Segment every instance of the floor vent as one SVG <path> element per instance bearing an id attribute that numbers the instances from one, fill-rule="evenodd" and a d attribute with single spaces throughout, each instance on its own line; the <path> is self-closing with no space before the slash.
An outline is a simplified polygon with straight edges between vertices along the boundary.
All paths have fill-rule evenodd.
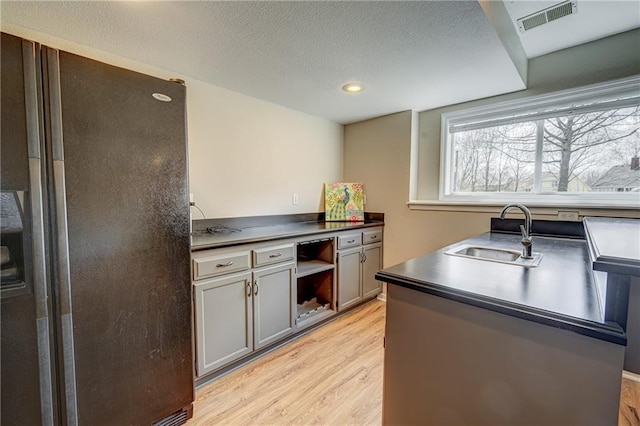
<path id="1" fill-rule="evenodd" d="M 179 426 L 185 424 L 189 418 L 188 411 L 184 410 L 181 410 L 166 417 L 152 424 L 152 426 Z"/>
<path id="2" fill-rule="evenodd" d="M 569 0 L 526 16 L 517 20 L 518 27 L 522 33 L 552 21 L 577 13 L 577 0 Z"/>

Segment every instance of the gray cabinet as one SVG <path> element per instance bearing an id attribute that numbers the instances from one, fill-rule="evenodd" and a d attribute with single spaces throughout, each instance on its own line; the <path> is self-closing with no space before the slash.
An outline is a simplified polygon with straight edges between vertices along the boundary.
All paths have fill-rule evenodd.
<path id="1" fill-rule="evenodd" d="M 349 234 L 338 237 L 338 250 L 337 254 L 338 272 L 338 312 L 357 304 L 367 298 L 375 297 L 381 290 L 381 283 L 375 279 L 375 273 L 382 268 L 382 228 L 375 229 L 356 234 Z"/>
<path id="2" fill-rule="evenodd" d="M 194 293 L 196 321 L 196 347 L 197 375 L 201 376 L 225 365 L 250 353 L 253 349 L 253 313 L 251 273 L 249 271 L 200 281 L 194 284 Z"/>
<path id="3" fill-rule="evenodd" d="M 338 311 L 343 310 L 360 302 L 363 298 L 361 288 L 361 275 L 362 253 L 361 247 L 357 247 L 339 251 L 337 256 L 338 270 Z"/>
<path id="4" fill-rule="evenodd" d="M 382 267 L 382 243 L 377 243 L 363 246 L 362 278 L 362 288 L 363 298 L 373 297 L 380 293 L 382 289 L 382 282 L 375 280 L 375 275 Z"/>
<path id="5" fill-rule="evenodd" d="M 201 377 L 278 340 L 294 332 L 295 285 L 295 269 L 293 243 L 269 247 L 251 246 L 248 250 L 232 252 L 224 249 L 193 253 L 193 262 L 196 344 L 196 376 Z"/>
<path id="6" fill-rule="evenodd" d="M 442 424 L 503 425 L 517 424 L 538 425 L 617 425 L 624 346 L 619 345 L 565 330 L 395 285 L 389 283 L 386 309 L 382 425 L 438 425 Z M 465 377 L 465 385 L 461 386 L 453 377 Z"/>
<path id="7" fill-rule="evenodd" d="M 274 343 L 377 295 L 382 285 L 373 277 L 382 265 L 382 227 L 331 233 L 320 238 L 299 237 L 268 242 L 260 242 L 192 252 L 195 327 L 196 378 L 199 379 Z"/>
<path id="8" fill-rule="evenodd" d="M 288 335 L 293 333 L 295 324 L 294 311 L 295 307 L 294 280 L 295 262 L 261 269 L 253 273 L 254 280 L 253 288 L 254 342 L 254 349 L 259 349 Z"/>

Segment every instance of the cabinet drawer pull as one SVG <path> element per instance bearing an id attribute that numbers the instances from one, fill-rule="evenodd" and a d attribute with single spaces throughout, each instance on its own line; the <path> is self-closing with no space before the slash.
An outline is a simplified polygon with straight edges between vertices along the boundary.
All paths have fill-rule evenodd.
<path id="1" fill-rule="evenodd" d="M 254 295 L 257 296 L 258 294 L 259 289 L 258 287 L 258 283 L 259 282 L 255 281 L 254 286 Z"/>
<path id="2" fill-rule="evenodd" d="M 352 240 L 348 240 L 347 243 L 350 243 L 348 244 L 353 243 L 355 242 L 355 241 L 353 238 Z"/>
<path id="3" fill-rule="evenodd" d="M 246 286 L 247 286 L 247 297 L 250 297 L 252 292 L 252 290 L 251 283 L 248 282 Z"/>
<path id="4" fill-rule="evenodd" d="M 374 235 L 370 236 L 370 239 L 376 239 L 376 237 L 377 236 Z"/>
<path id="5" fill-rule="evenodd" d="M 235 263 L 233 261 L 229 261 L 229 262 L 223 264 L 221 263 L 216 264 L 216 267 L 226 267 L 231 266 Z"/>
<path id="6" fill-rule="evenodd" d="M 275 254 L 269 255 L 269 258 L 276 258 L 282 256 L 282 253 L 279 253 Z"/>

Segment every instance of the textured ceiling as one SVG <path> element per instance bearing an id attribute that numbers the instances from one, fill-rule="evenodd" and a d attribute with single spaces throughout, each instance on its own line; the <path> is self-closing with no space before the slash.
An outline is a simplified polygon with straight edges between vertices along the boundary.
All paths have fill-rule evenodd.
<path id="1" fill-rule="evenodd" d="M 525 32 L 520 34 L 521 43 L 528 57 L 532 58 L 565 48 L 581 44 L 640 27 L 640 0 L 607 1 L 577 0 L 577 11 L 575 15 L 571 15 Z M 548 1 L 544 0 L 529 1 L 525 0 L 509 0 L 504 2 L 515 28 L 517 19 L 524 17 L 560 3 L 561 0 Z"/>
<path id="2" fill-rule="evenodd" d="M 171 71 L 270 102 L 341 123 L 348 123 L 408 109 L 422 110 L 523 89 L 524 84 L 498 36 L 476 1 L 356 2 L 273 2 L 269 1 L 251 2 L 150 2 L 91 2 L 15 2 L 1 1 L 1 22 L 48 34 Z M 339 90 L 343 84 L 352 81 L 362 82 L 367 90 L 351 96 Z"/>

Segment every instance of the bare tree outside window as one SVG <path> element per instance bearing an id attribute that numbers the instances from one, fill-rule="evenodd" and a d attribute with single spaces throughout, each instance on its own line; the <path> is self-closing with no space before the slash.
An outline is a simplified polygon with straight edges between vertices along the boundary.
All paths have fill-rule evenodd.
<path id="1" fill-rule="evenodd" d="M 536 123 L 519 123 L 460 132 L 455 134 L 455 175 L 454 186 L 456 192 L 518 192 L 529 191 L 533 182 L 533 177 L 536 143 Z"/>
<path id="2" fill-rule="evenodd" d="M 453 153 L 453 191 L 457 193 L 476 192 L 535 192 L 536 188 L 542 193 L 585 192 L 640 192 L 640 172 L 637 168 L 637 159 L 640 154 L 640 106 L 573 114 L 543 119 L 456 132 L 452 135 Z M 535 182 L 536 150 L 541 150 L 540 172 Z"/>
<path id="3" fill-rule="evenodd" d="M 640 145 L 640 136 L 638 124 L 639 108 L 635 107 L 551 118 L 544 121 L 543 169 L 557 180 L 556 192 L 585 192 L 590 190 L 589 183 L 595 182 L 613 166 L 630 164 L 631 158 L 638 155 L 638 145 Z M 626 152 L 629 157 L 623 158 L 618 154 Z"/>

